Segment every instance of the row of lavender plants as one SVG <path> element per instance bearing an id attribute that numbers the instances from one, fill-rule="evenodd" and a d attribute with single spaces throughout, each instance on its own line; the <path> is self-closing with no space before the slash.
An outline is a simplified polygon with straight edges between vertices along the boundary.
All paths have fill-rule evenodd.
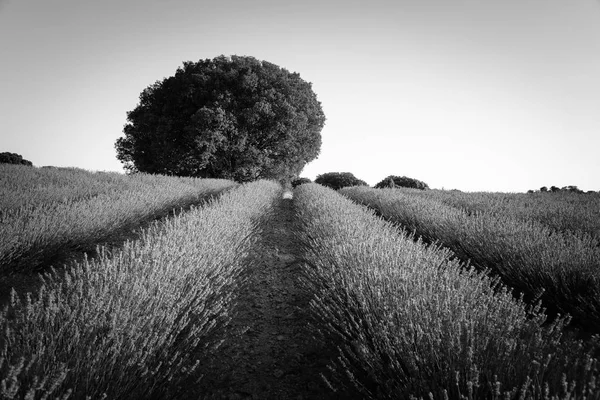
<path id="1" fill-rule="evenodd" d="M 457 191 L 432 190 L 428 191 L 412 191 L 412 194 L 432 198 L 470 213 L 489 213 L 497 215 L 508 215 L 525 221 L 534 220 L 544 224 L 550 228 L 559 231 L 569 231 L 583 235 L 590 235 L 594 237 L 597 245 L 600 245 L 600 197 L 596 194 L 580 194 L 571 192 L 507 193 L 498 193 L 482 192 L 468 193 Z"/>
<path id="2" fill-rule="evenodd" d="M 21 208 L 30 208 L 44 204 L 70 202 L 88 199 L 97 195 L 122 190 L 127 187 L 132 180 L 126 175 L 114 172 L 93 172 L 77 168 L 64 168 L 46 167 L 38 168 L 29 166 L 8 164 L 0 164 L 0 187 L 4 188 L 0 199 L 0 209 L 2 213 Z"/>
<path id="3" fill-rule="evenodd" d="M 41 170 L 31 167 L 9 166 L 0 168 L 0 179 L 5 190 L 0 197 L 0 273 L 31 271 L 44 261 L 63 251 L 89 247 L 100 241 L 106 240 L 118 230 L 137 225 L 179 207 L 184 207 L 233 187 L 235 183 L 227 180 L 180 178 L 155 175 L 137 174 L 129 176 L 116 174 L 93 173 L 77 170 Z M 20 207 L 15 204 L 15 196 L 21 199 Z"/>
<path id="4" fill-rule="evenodd" d="M 510 291 L 496 280 L 457 261 L 447 249 L 431 245 L 427 246 L 405 231 L 375 216 L 374 212 L 325 187 L 305 183 L 294 190 L 294 203 L 298 214 L 299 236 L 304 252 L 304 285 L 315 295 L 310 306 L 323 336 L 340 342 L 339 356 L 331 365 L 332 375 L 326 377 L 334 389 L 350 383 L 361 392 L 361 398 L 380 399 L 416 398 L 455 399 L 540 399 L 544 398 L 569 399 L 598 398 L 600 394 L 598 363 L 592 354 L 599 348 L 596 340 L 581 343 L 565 334 L 566 319 L 558 319 L 549 324 L 543 311 L 514 298 Z"/>
<path id="5" fill-rule="evenodd" d="M 491 270 L 507 284 L 524 293 L 529 301 L 540 299 L 549 310 L 573 316 L 575 324 L 595 333 L 600 333 L 600 251 L 592 237 L 579 235 L 569 231 L 557 231 L 536 220 L 522 220 L 511 215 L 481 212 L 472 214 L 411 190 L 397 189 L 387 189 L 381 190 L 355 187 L 342 189 L 341 193 L 360 203 L 376 209 L 383 217 L 400 225 L 432 242 L 436 241 L 447 247 L 463 260 L 469 260 L 479 267 Z"/>
<path id="6" fill-rule="evenodd" d="M 228 322 L 243 268 L 243 260 L 256 240 L 260 220 L 281 194 L 281 187 L 274 182 L 260 181 L 233 189 L 203 208 L 196 208 L 150 226 L 139 241 L 127 242 L 120 250 L 102 251 L 100 257 L 73 266 L 64 273 L 47 275 L 39 293 L 21 300 L 14 292 L 10 303 L 0 314 L 0 399 L 90 398 L 97 399 L 188 398 L 185 389 L 193 390 L 197 378 L 194 374 L 195 369 L 218 344 L 220 329 Z"/>

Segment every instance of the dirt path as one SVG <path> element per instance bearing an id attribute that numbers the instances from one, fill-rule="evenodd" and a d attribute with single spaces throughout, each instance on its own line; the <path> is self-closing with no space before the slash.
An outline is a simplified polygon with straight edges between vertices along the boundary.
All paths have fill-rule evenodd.
<path id="1" fill-rule="evenodd" d="M 201 385 L 202 397 L 217 399 L 292 399 L 297 400 L 342 398 L 325 385 L 319 374 L 327 371 L 326 364 L 334 355 L 332 346 L 323 344 L 314 339 L 309 326 L 310 318 L 307 312 L 310 295 L 303 292 L 298 283 L 298 278 L 301 271 L 292 229 L 294 222 L 292 199 L 281 199 L 274 212 L 266 222 L 261 241 L 250 261 L 248 281 L 241 293 L 237 309 L 223 344 L 219 349 L 217 357 L 206 370 Z"/>

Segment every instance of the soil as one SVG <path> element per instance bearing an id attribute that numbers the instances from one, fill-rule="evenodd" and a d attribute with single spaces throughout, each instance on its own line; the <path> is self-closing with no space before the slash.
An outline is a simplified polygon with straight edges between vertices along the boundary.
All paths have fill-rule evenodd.
<path id="1" fill-rule="evenodd" d="M 200 398 L 219 399 L 293 399 L 297 400 L 318 399 L 345 399 L 353 397 L 348 393 L 335 392 L 326 385 L 320 374 L 327 374 L 327 364 L 335 355 L 336 345 L 316 338 L 311 317 L 308 311 L 311 295 L 303 290 L 298 280 L 302 274 L 298 246 L 294 239 L 294 216 L 292 200 L 284 197 L 277 204 L 273 213 L 267 217 L 259 243 L 248 261 L 248 283 L 242 288 L 235 313 L 225 335 L 224 342 L 213 359 L 206 363 L 199 389 Z"/>

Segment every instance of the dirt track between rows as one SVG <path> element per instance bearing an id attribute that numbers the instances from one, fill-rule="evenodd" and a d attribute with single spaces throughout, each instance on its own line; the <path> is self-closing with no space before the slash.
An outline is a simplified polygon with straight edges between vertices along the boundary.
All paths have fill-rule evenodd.
<path id="1" fill-rule="evenodd" d="M 200 392 L 202 398 L 223 399 L 292 399 L 296 400 L 319 399 L 335 399 L 343 397 L 327 387 L 320 375 L 327 372 L 327 364 L 331 358 L 335 357 L 334 348 L 315 339 L 310 324 L 311 320 L 308 312 L 310 295 L 304 292 L 299 283 L 301 269 L 297 245 L 293 235 L 294 217 L 292 199 L 281 199 L 265 223 L 261 238 L 248 262 L 248 279 L 240 294 L 234 317 L 225 335 L 223 344 L 218 351 L 216 357 L 204 366 Z"/>

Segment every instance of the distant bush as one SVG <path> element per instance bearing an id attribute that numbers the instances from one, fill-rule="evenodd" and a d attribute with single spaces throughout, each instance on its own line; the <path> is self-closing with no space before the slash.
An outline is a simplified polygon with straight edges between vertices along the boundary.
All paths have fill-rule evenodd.
<path id="1" fill-rule="evenodd" d="M 585 193 L 576 186 L 572 185 L 569 186 L 566 186 L 561 188 L 560 190 L 563 191 L 565 191 L 577 193 Z"/>
<path id="2" fill-rule="evenodd" d="M 357 186 L 368 186 L 367 183 L 355 177 L 352 173 L 346 172 L 331 172 L 323 174 L 317 176 L 315 183 L 337 190 L 344 187 Z"/>
<path id="3" fill-rule="evenodd" d="M 31 166 L 33 165 L 31 161 L 25 160 L 21 155 L 14 153 L 6 152 L 2 152 L 4 153 L 0 153 L 0 163 L 13 164 L 18 164 Z"/>
<path id="4" fill-rule="evenodd" d="M 549 192 L 555 192 L 553 193 L 560 192 L 583 193 L 585 192 L 581 190 L 576 186 L 572 185 L 568 185 L 570 186 L 565 186 L 561 188 L 556 187 L 558 186 L 551 186 L 550 190 L 545 186 L 541 187 L 538 191 L 544 193 Z M 528 193 L 534 193 L 537 191 L 532 190 L 528 190 L 527 194 Z"/>
<path id="5" fill-rule="evenodd" d="M 377 184 L 374 188 L 385 188 L 402 187 L 413 188 L 422 190 L 429 189 L 429 186 L 424 182 L 415 179 L 402 176 L 403 177 L 398 176 L 390 175 Z"/>
<path id="6" fill-rule="evenodd" d="M 298 177 L 300 178 L 293 179 L 291 182 L 292 187 L 294 188 L 302 184 L 308 183 L 312 183 L 312 181 L 308 178 L 302 177 Z"/>

